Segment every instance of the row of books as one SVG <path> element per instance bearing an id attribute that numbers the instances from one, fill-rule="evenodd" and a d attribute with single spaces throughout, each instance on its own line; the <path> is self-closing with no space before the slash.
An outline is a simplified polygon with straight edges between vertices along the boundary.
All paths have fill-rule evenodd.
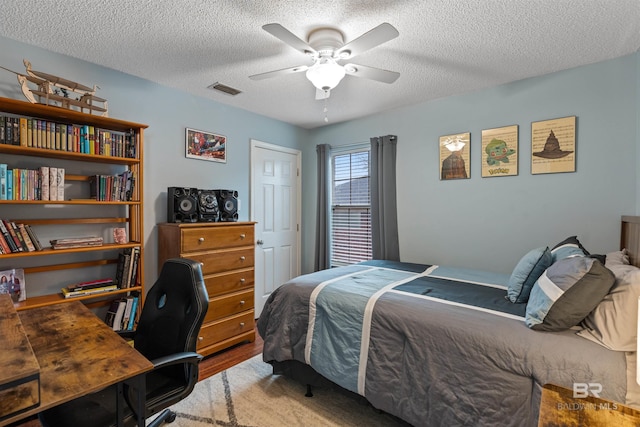
<path id="1" fill-rule="evenodd" d="M 50 240 L 51 247 L 55 250 L 58 249 L 63 249 L 80 248 L 94 246 L 102 246 L 103 242 L 103 237 L 97 236 L 88 236 L 84 237 L 76 237 L 62 238 Z"/>
<path id="2" fill-rule="evenodd" d="M 43 166 L 38 169 L 8 169 L 8 165 L 0 163 L 0 200 L 43 200 L 60 201 L 64 200 L 65 194 L 65 169 L 53 167 Z"/>
<path id="3" fill-rule="evenodd" d="M 6 254 L 22 252 L 28 252 L 39 251 L 43 249 L 43 247 L 34 231 L 28 224 L 16 223 L 16 222 L 4 219 L 0 219 L 0 254 Z"/>
<path id="4" fill-rule="evenodd" d="M 140 247 L 135 247 L 133 248 L 126 248 L 119 254 L 116 275 L 116 281 L 121 289 L 129 288 L 136 285 L 136 281 L 140 254 Z"/>
<path id="5" fill-rule="evenodd" d="M 89 178 L 90 192 L 90 198 L 94 198 L 99 201 L 129 201 L 133 200 L 136 178 L 132 170 L 128 170 L 118 175 L 94 175 Z"/>
<path id="6" fill-rule="evenodd" d="M 139 303 L 139 296 L 136 292 L 132 292 L 129 296 L 113 300 L 105 316 L 105 323 L 115 331 L 129 331 L 134 329 L 136 316 L 138 311 Z"/>
<path id="7" fill-rule="evenodd" d="M 0 115 L 0 144 L 18 145 L 20 146 L 107 156 L 112 156 L 130 158 L 137 158 L 137 134 L 132 130 L 125 132 L 111 131 L 87 125 L 80 125 L 60 123 L 35 118 L 4 115 Z"/>

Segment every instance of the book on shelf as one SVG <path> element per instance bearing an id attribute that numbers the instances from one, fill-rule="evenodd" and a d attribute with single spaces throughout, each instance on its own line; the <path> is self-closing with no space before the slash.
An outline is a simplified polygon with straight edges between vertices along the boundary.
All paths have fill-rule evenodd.
<path id="1" fill-rule="evenodd" d="M 16 224 L 24 241 L 28 251 L 31 252 L 36 251 L 35 245 L 33 243 L 30 236 L 27 232 L 26 228 L 24 224 Z"/>
<path id="2" fill-rule="evenodd" d="M 114 291 L 118 289 L 117 284 L 113 284 L 87 289 L 80 289 L 72 290 L 67 287 L 63 287 L 61 290 L 62 294 L 65 298 L 69 298 L 83 296 L 93 295 L 105 293 Z"/>
<path id="3" fill-rule="evenodd" d="M 56 167 L 49 167 L 49 200 L 53 201 L 57 201 L 58 191 L 58 175 Z"/>
<path id="4" fill-rule="evenodd" d="M 18 250 L 12 237 L 8 231 L 5 224 L 4 220 L 0 219 L 0 234 L 2 234 L 3 238 L 3 239 L 9 248 L 9 252 L 8 253 L 18 252 Z"/>
<path id="5" fill-rule="evenodd" d="M 22 268 L 17 268 L 13 269 L 0 271 L 0 294 L 9 294 L 14 302 L 24 301 L 26 298 L 26 285 L 24 271 Z"/>
<path id="6" fill-rule="evenodd" d="M 24 224 L 25 228 L 29 236 L 30 236 L 31 240 L 35 247 L 36 251 L 40 251 L 44 249 L 43 248 L 35 232 L 31 227 L 29 224 Z"/>
<path id="7" fill-rule="evenodd" d="M 87 281 L 73 284 L 67 286 L 68 291 L 86 290 L 104 287 L 115 285 L 118 283 L 114 283 L 114 280 L 110 278 L 106 278 L 104 279 L 100 279 L 91 281 Z"/>
<path id="8" fill-rule="evenodd" d="M 41 200 L 50 200 L 50 188 L 49 184 L 50 180 L 50 174 L 48 166 L 41 166 L 39 172 L 40 172 Z"/>
<path id="9" fill-rule="evenodd" d="M 23 252 L 24 250 L 11 223 L 11 221 L 7 220 L 0 220 L 1 221 L 3 222 L 4 226 L 13 242 L 13 252 Z"/>
<path id="10" fill-rule="evenodd" d="M 126 330 L 130 331 L 133 330 L 135 323 L 136 318 L 139 305 L 139 297 L 137 293 L 133 293 L 133 300 L 131 312 L 127 326 Z"/>
<path id="11" fill-rule="evenodd" d="M 8 200 L 7 197 L 7 164 L 0 164 L 0 200 Z"/>
<path id="12" fill-rule="evenodd" d="M 107 325 L 112 328 L 113 328 L 115 316 L 118 310 L 120 301 L 121 301 L 121 298 L 119 298 L 111 301 L 104 320 Z"/>
<path id="13" fill-rule="evenodd" d="M 63 249 L 78 248 L 94 246 L 101 246 L 103 243 L 103 238 L 96 236 L 90 236 L 88 237 L 68 238 L 54 239 L 49 241 L 53 249 Z"/>
<path id="14" fill-rule="evenodd" d="M 65 200 L 64 199 L 65 181 L 65 169 L 63 168 L 56 168 L 57 176 L 56 180 L 57 186 L 57 195 L 56 200 L 61 201 Z"/>

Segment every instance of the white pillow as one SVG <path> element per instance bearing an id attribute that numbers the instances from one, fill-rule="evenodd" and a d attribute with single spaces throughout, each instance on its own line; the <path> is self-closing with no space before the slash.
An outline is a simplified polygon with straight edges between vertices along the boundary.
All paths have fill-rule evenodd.
<path id="1" fill-rule="evenodd" d="M 636 351 L 638 311 L 638 299 L 640 295 L 640 268 L 626 264 L 609 263 L 610 258 L 608 254 L 606 266 L 614 273 L 616 280 L 611 290 L 596 307 L 581 323 L 583 330 L 577 332 L 578 335 L 595 342 L 609 349 L 617 351 Z"/>

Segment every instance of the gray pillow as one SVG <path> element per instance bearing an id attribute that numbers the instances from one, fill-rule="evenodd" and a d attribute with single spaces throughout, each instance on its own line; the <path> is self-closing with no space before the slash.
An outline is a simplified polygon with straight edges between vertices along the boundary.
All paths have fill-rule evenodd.
<path id="1" fill-rule="evenodd" d="M 576 334 L 595 342 L 609 349 L 617 351 L 636 351 L 637 324 L 638 318 L 638 299 L 640 295 L 640 269 L 634 266 L 621 263 L 608 266 L 614 274 L 616 278 L 615 284 L 611 290 L 597 306 L 581 323 L 583 329 Z M 609 254 L 606 259 L 609 260 Z"/>
<path id="2" fill-rule="evenodd" d="M 568 329 L 579 324 L 603 299 L 614 285 L 615 279 L 614 274 L 596 259 L 583 256 L 574 256 L 558 260 L 542 274 L 533 287 L 526 309 L 526 323 L 531 329 L 546 331 L 558 331 Z"/>
<path id="3" fill-rule="evenodd" d="M 554 262 L 568 257 L 575 256 L 588 256 L 589 253 L 584 247 L 578 239 L 577 236 L 570 236 L 561 242 L 557 244 L 551 249 L 551 253 L 553 257 Z"/>
<path id="4" fill-rule="evenodd" d="M 507 298 L 514 303 L 524 303 L 528 301 L 531 290 L 539 276 L 552 264 L 552 256 L 548 247 L 542 247 L 530 251 L 522 257 L 514 269 L 511 275 L 508 283 Z"/>

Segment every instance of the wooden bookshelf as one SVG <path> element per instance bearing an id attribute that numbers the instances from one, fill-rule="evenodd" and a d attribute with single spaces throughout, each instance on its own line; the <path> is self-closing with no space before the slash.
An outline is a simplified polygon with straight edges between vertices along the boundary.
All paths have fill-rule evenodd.
<path id="1" fill-rule="evenodd" d="M 28 145 L 20 141 L 21 145 L 0 142 L 0 163 L 6 163 L 9 169 L 24 168 L 23 164 L 68 168 L 80 170 L 65 175 L 64 187 L 77 186 L 73 194 L 81 193 L 81 197 L 67 198 L 65 188 L 65 200 L 0 200 L 0 208 L 11 208 L 11 218 L 1 213 L 0 218 L 40 228 L 48 227 L 49 234 L 62 227 L 66 230 L 76 226 L 91 227 L 103 230 L 107 227 L 126 227 L 129 242 L 125 244 L 115 244 L 105 240 L 103 245 L 61 249 L 53 249 L 45 242 L 41 242 L 44 248 L 39 251 L 0 254 L 0 270 L 24 268 L 27 299 L 14 304 L 18 310 L 22 310 L 79 300 L 91 307 L 105 305 L 112 299 L 132 291 L 137 291 L 144 297 L 143 169 L 144 124 L 94 115 L 59 107 L 32 103 L 0 97 L 0 116 L 36 119 L 62 125 L 87 126 L 107 132 L 126 132 L 130 143 L 135 145 L 132 154 L 126 157 L 100 153 L 96 143 L 95 152 L 100 154 L 72 151 L 61 148 L 46 148 Z M 118 253 L 122 249 L 140 247 L 136 281 L 131 287 L 106 293 L 70 298 L 64 298 L 61 292 L 30 297 L 29 274 L 60 271 L 68 272 L 68 280 L 60 284 L 59 289 L 74 281 L 74 270 L 109 266 L 115 279 Z M 130 201 L 99 201 L 89 197 L 89 177 L 103 173 L 105 165 L 113 170 L 134 172 L 135 185 Z M 126 212 L 117 216 L 100 216 L 95 214 L 97 205 Z M 51 214 L 53 205 L 57 205 L 55 215 Z M 70 213 L 61 217 L 61 211 Z M 68 235 L 61 235 L 55 238 L 64 238 Z"/>

